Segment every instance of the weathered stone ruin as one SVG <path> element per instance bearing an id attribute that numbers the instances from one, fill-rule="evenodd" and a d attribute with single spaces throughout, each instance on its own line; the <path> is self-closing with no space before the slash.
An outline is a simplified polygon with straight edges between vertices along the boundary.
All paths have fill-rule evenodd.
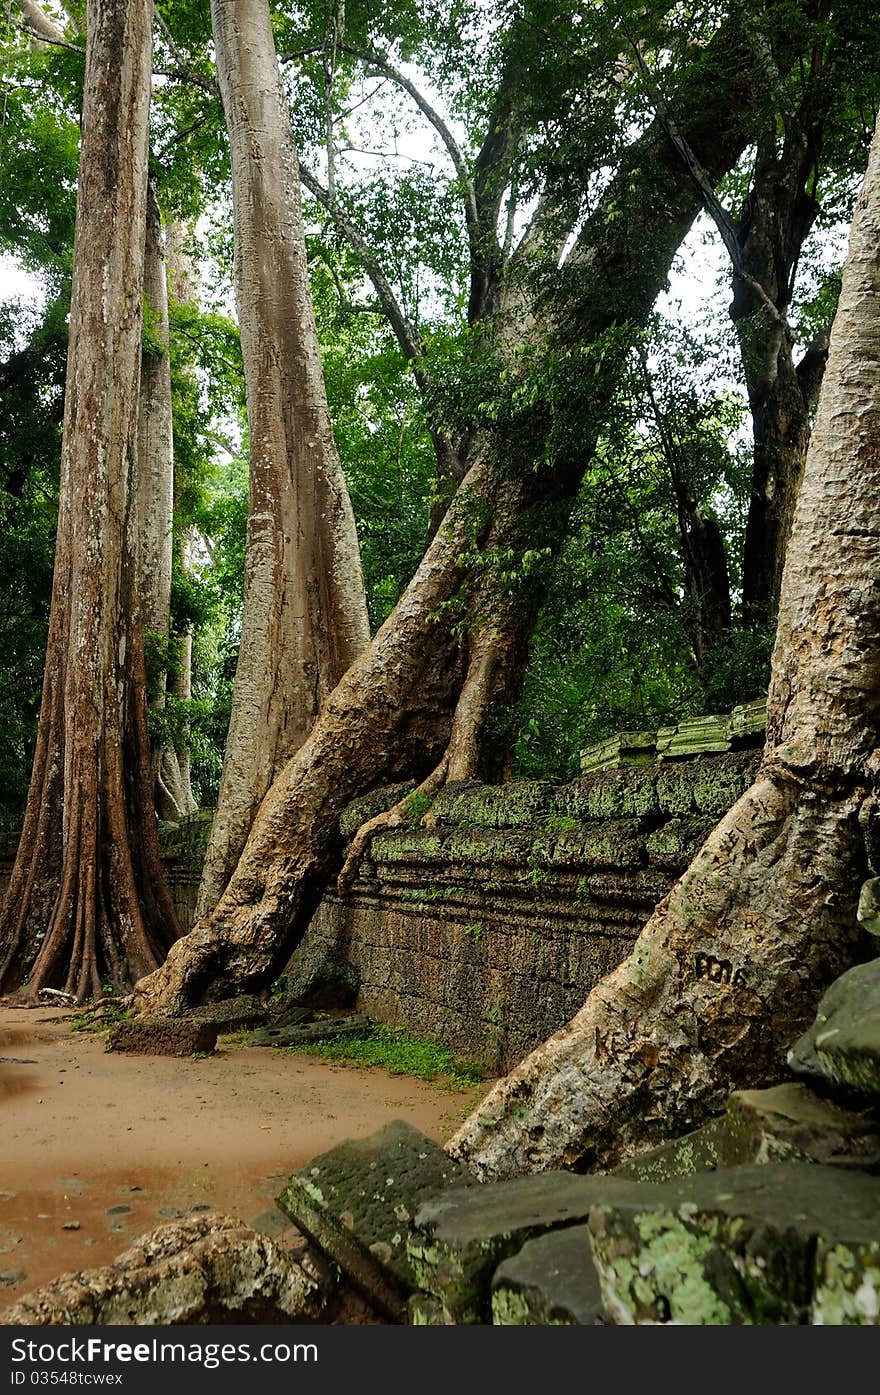
<path id="1" fill-rule="evenodd" d="M 531 781 L 500 787 L 473 785 L 448 786 L 434 800 L 429 823 L 376 835 L 348 896 L 327 892 L 288 970 L 288 995 L 291 1001 L 355 1006 L 358 1011 L 505 1071 L 572 1017 L 596 982 L 626 957 L 651 911 L 688 865 L 710 830 L 750 783 L 759 759 L 753 749 L 681 761 L 667 761 L 596 771 L 566 786 Z M 342 832 L 350 838 L 361 822 L 401 794 L 398 788 L 361 799 L 343 815 Z"/>

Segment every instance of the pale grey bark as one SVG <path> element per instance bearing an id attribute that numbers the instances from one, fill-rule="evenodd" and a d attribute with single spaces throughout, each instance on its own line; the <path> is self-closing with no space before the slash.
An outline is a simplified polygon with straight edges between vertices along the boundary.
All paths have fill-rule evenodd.
<path id="1" fill-rule="evenodd" d="M 266 0 L 211 0 L 219 83 L 230 137 L 236 250 L 236 292 L 247 392 L 250 439 L 250 496 L 242 637 L 219 801 L 199 895 L 198 916 L 211 910 L 238 861 L 259 804 L 276 776 L 305 740 L 324 701 L 370 638 L 354 518 L 331 429 L 309 284 L 301 210 L 298 162 L 281 83 Z"/>
<path id="2" fill-rule="evenodd" d="M 451 1141 L 450 1148 L 485 1178 L 569 1164 L 605 1166 L 644 1145 L 693 1126 L 719 1106 L 727 1089 L 772 1077 L 829 981 L 852 961 L 857 941 L 856 902 L 866 863 L 859 813 L 876 794 L 880 771 L 880 451 L 880 125 L 856 210 L 837 316 L 785 566 L 769 703 L 767 746 L 758 778 L 709 838 L 692 866 L 651 918 L 628 959 L 593 990 L 579 1014 L 495 1087 Z"/>
<path id="3" fill-rule="evenodd" d="M 140 529 L 143 625 L 146 635 L 165 645 L 169 639 L 173 540 L 174 464 L 167 269 L 159 211 L 152 186 L 149 191 L 144 254 L 144 294 L 148 320 L 146 346 L 142 354 L 138 435 L 138 513 Z M 163 819 L 176 821 L 196 810 L 188 778 L 184 777 L 175 746 L 154 743 L 152 758 L 157 814 Z M 150 704 L 157 711 L 165 707 L 165 682 Z"/>

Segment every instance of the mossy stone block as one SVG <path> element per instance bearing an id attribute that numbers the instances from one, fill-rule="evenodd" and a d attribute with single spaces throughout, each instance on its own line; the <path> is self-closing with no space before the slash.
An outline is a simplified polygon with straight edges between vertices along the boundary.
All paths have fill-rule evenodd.
<path id="1" fill-rule="evenodd" d="M 843 1247 L 860 1259 L 880 1240 L 880 1180 L 862 1173 L 809 1164 L 773 1165 L 753 1165 L 701 1174 L 652 1187 L 646 1183 L 641 1198 L 606 1199 L 594 1208 L 589 1219 L 590 1237 L 606 1308 L 612 1320 L 623 1324 L 669 1322 L 703 1325 L 809 1323 L 816 1291 L 821 1293 L 822 1271 L 817 1265 L 817 1254 Z"/>
<path id="2" fill-rule="evenodd" d="M 495 1272 L 492 1284 L 492 1320 L 495 1325 L 599 1325 L 605 1320 L 601 1291 L 590 1244 L 588 1226 L 569 1227 L 540 1236 L 527 1242 L 518 1253 L 503 1261 Z"/>
<path id="3" fill-rule="evenodd" d="M 847 1093 L 875 1100 L 880 1096 L 880 958 L 850 969 L 834 982 L 820 1001 L 815 1022 L 795 1044 L 787 1057 L 790 1068 L 807 1079 L 837 1086 Z"/>
<path id="4" fill-rule="evenodd" d="M 555 1171 L 462 1189 L 450 1189 L 420 1207 L 407 1245 L 418 1287 L 441 1300 L 450 1321 L 459 1324 L 490 1322 L 490 1292 L 492 1275 L 499 1264 L 531 1238 L 562 1227 L 584 1224 L 593 1206 L 601 1199 L 638 1192 L 639 1186 L 615 1178 L 578 1175 Z"/>
<path id="5" fill-rule="evenodd" d="M 464 1183 L 467 1174 L 441 1147 L 404 1121 L 394 1121 L 366 1139 L 347 1140 L 291 1175 L 276 1204 L 347 1274 L 351 1282 L 373 1303 L 396 1321 L 405 1321 L 407 1297 L 419 1286 L 405 1244 L 412 1218 L 420 1203 L 451 1185 Z"/>

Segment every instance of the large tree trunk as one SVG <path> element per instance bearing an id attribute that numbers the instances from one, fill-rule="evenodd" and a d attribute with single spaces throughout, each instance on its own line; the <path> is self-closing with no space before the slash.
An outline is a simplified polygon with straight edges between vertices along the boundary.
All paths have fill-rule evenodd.
<path id="1" fill-rule="evenodd" d="M 121 989 L 155 966 L 178 929 L 157 849 L 147 733 L 140 599 L 138 509 L 134 482 L 141 341 L 152 7 L 137 0 L 88 0 L 87 49 L 56 560 L 38 741 L 20 846 L 0 919 L 0 983 L 5 989 L 23 985 L 23 1000 L 34 1003 L 41 986 L 58 985 L 84 999 L 108 982 Z"/>
<path id="2" fill-rule="evenodd" d="M 142 589 L 142 618 L 144 633 L 155 638 L 166 652 L 170 634 L 174 491 L 174 462 L 166 260 L 162 242 L 160 215 L 154 191 L 149 185 L 144 256 L 144 298 L 148 313 L 148 341 L 142 353 L 138 440 L 138 483 Z M 174 746 L 154 743 L 152 754 L 156 809 L 160 818 L 177 821 L 197 808 Z M 150 705 L 160 712 L 165 706 L 164 675 Z"/>
<path id="3" fill-rule="evenodd" d="M 769 703 L 767 745 L 758 779 L 714 831 L 690 868 L 652 917 L 628 959 L 592 991 L 580 1013 L 493 1090 L 450 1143 L 483 1178 L 564 1165 L 604 1167 L 638 1148 L 694 1126 L 720 1105 L 726 1091 L 772 1078 L 830 980 L 851 964 L 858 951 L 857 896 L 866 865 L 860 817 L 876 793 L 880 771 L 880 537 L 877 518 L 880 476 L 880 123 L 858 203 L 838 311 L 785 567 Z"/>
<path id="4" fill-rule="evenodd" d="M 531 467 L 547 424 L 543 417 L 521 422 L 480 456 L 464 482 L 410 587 L 368 648 L 329 697 L 308 740 L 278 778 L 261 806 L 240 862 L 220 902 L 171 953 L 164 967 L 136 987 L 139 1010 L 175 1012 L 206 995 L 265 983 L 285 962 L 302 936 L 322 885 L 339 862 L 338 814 L 355 795 L 403 774 L 420 779 L 427 795 L 450 775 L 466 773 L 494 705 L 507 703 L 515 690 L 537 602 L 534 595 L 511 606 L 476 555 L 558 549 L 614 376 L 614 354 L 606 351 L 591 362 L 586 353 L 576 361 L 588 380 L 593 410 L 580 439 L 538 471 Z M 617 326 L 645 317 L 665 280 L 672 259 L 700 206 L 700 196 L 659 120 L 633 145 L 600 206 L 583 231 L 575 267 L 570 270 L 565 332 L 587 346 Z M 748 68 L 749 45 L 735 26 L 721 29 L 707 55 L 716 77 L 710 102 L 700 74 L 689 73 L 677 94 L 681 128 L 715 179 L 733 166 L 748 140 L 754 91 Z M 456 631 L 485 584 L 493 604 L 476 606 L 480 617 L 462 645 Z M 393 823 L 412 819 L 421 802 L 410 799 L 391 813 Z"/>
<path id="5" fill-rule="evenodd" d="M 298 162 L 280 80 L 267 0 L 212 0 L 212 19 L 219 82 L 230 136 L 235 229 L 237 301 L 247 390 L 250 437 L 250 494 L 242 638 L 220 794 L 198 901 L 198 914 L 210 912 L 238 860 L 259 805 L 274 778 L 305 740 L 325 699 L 370 639 L 354 518 L 331 429 L 309 284 L 301 210 Z"/>

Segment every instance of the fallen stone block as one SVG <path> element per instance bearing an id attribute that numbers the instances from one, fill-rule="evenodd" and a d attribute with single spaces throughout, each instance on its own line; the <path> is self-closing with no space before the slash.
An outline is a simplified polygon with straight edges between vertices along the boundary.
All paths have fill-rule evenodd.
<path id="1" fill-rule="evenodd" d="M 606 1198 L 591 1211 L 588 1228 L 605 1306 L 611 1320 L 621 1324 L 670 1322 L 703 1325 L 752 1324 L 797 1324 L 811 1321 L 814 1303 L 832 1283 L 827 1277 L 830 1254 L 844 1250 L 855 1268 L 870 1263 L 880 1241 L 880 1179 L 823 1165 L 795 1164 L 788 1166 L 769 1164 L 705 1173 L 656 1186 L 644 1184 L 641 1197 Z"/>
<path id="2" fill-rule="evenodd" d="M 877 1098 L 880 1094 L 880 958 L 852 968 L 834 982 L 820 1001 L 815 1022 L 788 1053 L 788 1064 L 794 1072 L 810 1080 L 841 1087 L 846 1093 Z"/>
<path id="3" fill-rule="evenodd" d="M 408 1247 L 418 1288 L 442 1301 L 447 1321 L 458 1324 L 490 1322 L 490 1291 L 492 1275 L 501 1261 L 517 1251 L 531 1238 L 552 1230 L 585 1223 L 592 1209 L 601 1199 L 640 1194 L 640 1184 L 609 1177 L 583 1176 L 557 1171 L 465 1188 L 450 1189 L 419 1207 Z"/>
<path id="4" fill-rule="evenodd" d="M 807 1161 L 871 1171 L 880 1171 L 880 1129 L 875 1121 L 818 1096 L 801 1082 L 789 1082 L 767 1089 L 734 1092 L 729 1098 L 726 1113 L 695 1131 L 633 1157 L 614 1169 L 612 1175 L 657 1183 L 692 1174 L 743 1165 L 791 1161 Z"/>
<path id="5" fill-rule="evenodd" d="M 257 1027 L 267 1021 L 267 1011 L 258 998 L 252 995 L 242 995 L 238 997 L 202 1005 L 193 1009 L 182 1016 L 179 1020 L 194 1023 L 206 1023 L 215 1025 L 219 1033 L 230 1032 Z"/>
<path id="6" fill-rule="evenodd" d="M 403 1121 L 395 1121 L 366 1139 L 349 1140 L 311 1161 L 291 1177 L 276 1203 L 338 1265 L 368 1300 L 397 1321 L 404 1321 L 406 1300 L 417 1286 L 405 1243 L 412 1217 L 421 1201 L 466 1178 L 464 1170 L 435 1143 Z"/>
<path id="7" fill-rule="evenodd" d="M 817 1095 L 801 1083 L 789 1082 L 768 1089 L 736 1091 L 728 1102 L 719 1166 L 730 1167 L 738 1164 L 794 1161 L 806 1161 L 868 1171 L 880 1171 L 880 1129 L 876 1120 L 846 1109 Z"/>
<path id="8" fill-rule="evenodd" d="M 325 1295 L 316 1281 L 283 1248 L 232 1218 L 211 1212 L 160 1227 L 141 1238 L 107 1267 L 64 1275 L 25 1296 L 0 1314 L 0 1325 L 74 1326 L 202 1324 L 236 1322 L 261 1323 L 317 1322 L 321 1319 Z"/>
<path id="9" fill-rule="evenodd" d="M 719 1158 L 726 1122 L 725 1116 L 720 1116 L 699 1129 L 637 1154 L 613 1168 L 611 1176 L 651 1183 L 659 1183 L 700 1172 L 715 1171 L 721 1164 Z"/>
<path id="10" fill-rule="evenodd" d="M 587 1226 L 572 1226 L 540 1236 L 527 1242 L 519 1252 L 502 1262 L 496 1271 L 492 1283 L 492 1320 L 494 1325 L 600 1325 L 605 1319 L 600 1284 L 593 1259 Z"/>
<path id="11" fill-rule="evenodd" d="M 131 1054 L 181 1056 L 211 1052 L 215 1049 L 218 1032 L 215 1024 L 168 1017 L 155 1016 L 136 1018 L 115 1023 L 108 1034 L 107 1047 L 109 1051 Z"/>
<path id="12" fill-rule="evenodd" d="M 248 1037 L 248 1045 L 283 1047 L 293 1047 L 326 1040 L 347 1039 L 362 1039 L 370 1035 L 374 1026 L 366 1016 L 352 1015 L 342 1018 L 321 1020 L 323 1021 L 280 1024 L 261 1028 Z"/>

